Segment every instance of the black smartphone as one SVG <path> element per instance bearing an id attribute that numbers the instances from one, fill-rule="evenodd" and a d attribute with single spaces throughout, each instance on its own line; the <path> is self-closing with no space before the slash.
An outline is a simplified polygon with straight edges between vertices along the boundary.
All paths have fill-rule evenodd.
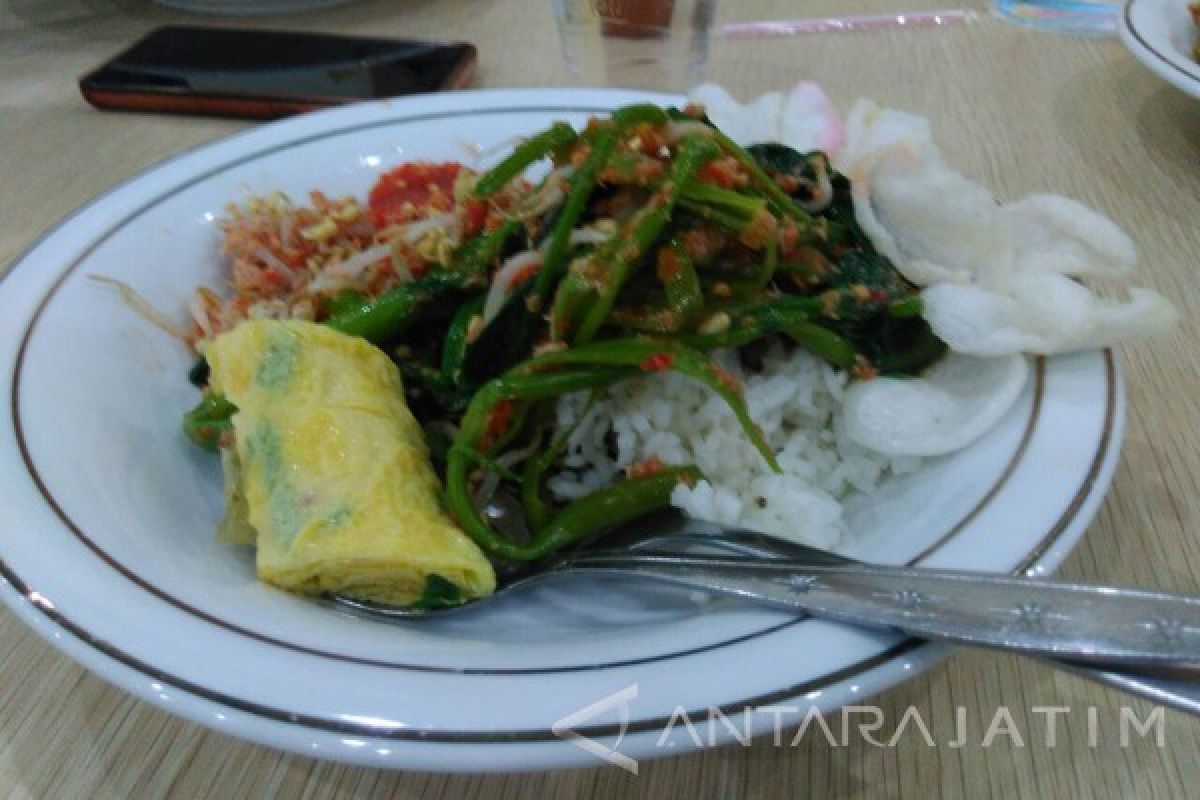
<path id="1" fill-rule="evenodd" d="M 478 56 L 470 43 L 356 37 L 300 32 L 180 26 L 159 28 L 78 81 L 85 99 L 97 108 L 264 118 L 278 117 L 354 101 L 458 88 L 470 82 Z"/>

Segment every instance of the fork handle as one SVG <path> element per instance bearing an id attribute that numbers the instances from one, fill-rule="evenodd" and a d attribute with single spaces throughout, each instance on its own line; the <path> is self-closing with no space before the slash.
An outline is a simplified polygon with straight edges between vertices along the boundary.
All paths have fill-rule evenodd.
<path id="1" fill-rule="evenodd" d="M 1127 667 L 1191 666 L 1200 664 L 1200 598 L 985 573 L 871 565 L 819 566 L 787 560 L 714 556 L 581 554 L 568 561 L 571 568 L 629 574 L 753 600 L 775 607 L 854 624 L 895 629 L 926 638 L 1042 656 L 1096 666 Z"/>

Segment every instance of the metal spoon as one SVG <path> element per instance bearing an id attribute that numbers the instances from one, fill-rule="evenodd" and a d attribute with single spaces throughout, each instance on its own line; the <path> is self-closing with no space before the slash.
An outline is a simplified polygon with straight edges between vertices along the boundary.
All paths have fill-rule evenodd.
<path id="1" fill-rule="evenodd" d="M 637 577 L 741 598 L 787 610 L 872 627 L 896 630 L 924 638 L 1006 650 L 1040 657 L 1080 675 L 1200 716 L 1200 674 L 1191 670 L 1200 664 L 1200 598 L 976 572 L 866 565 L 829 552 L 745 530 L 729 530 L 707 523 L 662 516 L 620 534 L 619 541 L 605 540 L 605 550 L 581 549 L 550 565 L 535 568 L 506 582 L 499 593 L 513 592 L 548 575 L 595 572 Z M 374 604 L 342 597 L 338 604 L 390 620 L 465 612 L 487 604 L 481 600 L 458 609 L 430 612 Z"/>

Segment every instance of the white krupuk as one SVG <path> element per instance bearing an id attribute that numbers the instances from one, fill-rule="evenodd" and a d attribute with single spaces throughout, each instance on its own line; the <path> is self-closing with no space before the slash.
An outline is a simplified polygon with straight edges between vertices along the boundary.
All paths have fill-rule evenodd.
<path id="1" fill-rule="evenodd" d="M 1033 194 L 1012 203 L 999 204 L 986 188 L 969 180 L 944 163 L 926 119 L 859 100 L 849 113 L 846 147 L 835 160 L 852 181 L 856 214 L 867 235 L 910 281 L 924 288 L 925 317 L 935 332 L 956 352 L 987 356 L 1019 353 L 1055 354 L 1106 346 L 1137 336 L 1161 333 L 1173 326 L 1178 316 L 1165 297 L 1149 289 L 1129 289 L 1127 300 L 1106 299 L 1075 280 L 1082 277 L 1121 279 L 1130 276 L 1137 262 L 1136 247 L 1113 221 L 1073 200 L 1055 195 Z"/>
<path id="2" fill-rule="evenodd" d="M 840 423 L 846 435 L 857 444 L 883 454 L 932 456 L 955 451 L 966 446 L 988 431 L 1007 413 L 1025 385 L 1029 370 L 1026 357 L 1020 354 L 997 357 L 981 357 L 951 353 L 919 379 L 882 378 L 851 384 L 845 395 Z"/>
<path id="3" fill-rule="evenodd" d="M 704 106 L 709 119 L 732 139 L 742 145 L 779 142 L 802 152 L 813 150 L 836 151 L 842 146 L 845 134 L 841 116 L 819 85 L 809 80 L 796 84 L 786 95 L 780 92 L 768 92 L 749 104 L 739 104 L 723 87 L 710 83 L 699 85 L 689 92 L 688 101 Z"/>

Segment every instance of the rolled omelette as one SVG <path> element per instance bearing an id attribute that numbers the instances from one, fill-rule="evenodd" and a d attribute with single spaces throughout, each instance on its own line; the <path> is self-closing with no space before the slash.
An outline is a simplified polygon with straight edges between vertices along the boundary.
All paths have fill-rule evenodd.
<path id="1" fill-rule="evenodd" d="M 496 588 L 494 570 L 480 550 L 450 519 L 440 503 L 440 490 L 419 425 L 406 406 L 399 371 L 387 356 L 368 342 L 313 323 L 294 320 L 251 320 L 214 339 L 204 352 L 210 367 L 210 386 L 235 405 L 233 447 L 222 449 L 228 511 L 219 532 L 225 540 L 256 544 L 257 577 L 280 588 L 305 593 L 335 592 L 377 602 L 406 605 L 419 599 L 432 575 L 457 585 L 466 599 L 489 594 Z"/>

